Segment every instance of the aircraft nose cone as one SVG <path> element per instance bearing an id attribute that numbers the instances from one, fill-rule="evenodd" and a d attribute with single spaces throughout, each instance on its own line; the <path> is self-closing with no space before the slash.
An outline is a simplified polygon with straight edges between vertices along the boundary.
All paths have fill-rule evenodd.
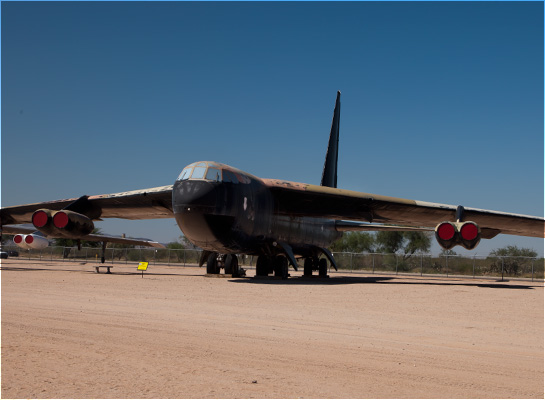
<path id="1" fill-rule="evenodd" d="M 217 184 L 214 182 L 184 180 L 186 181 L 177 181 L 173 188 L 173 209 L 174 213 L 178 213 L 190 211 L 194 211 L 204 213 L 208 213 L 215 210 L 217 203 Z"/>

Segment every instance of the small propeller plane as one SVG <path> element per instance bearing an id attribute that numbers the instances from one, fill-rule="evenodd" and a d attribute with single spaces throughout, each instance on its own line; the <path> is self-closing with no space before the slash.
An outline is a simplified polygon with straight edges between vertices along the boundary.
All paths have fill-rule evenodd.
<path id="1" fill-rule="evenodd" d="M 203 249 L 200 266 L 206 262 L 208 274 L 219 274 L 222 267 L 227 275 L 239 276 L 238 254 L 257 255 L 256 276 L 276 275 L 287 279 L 289 265 L 298 270 L 297 259 L 304 259 L 304 275 L 309 276 L 316 270 L 320 276 L 327 276 L 328 264 L 337 269 L 335 259 L 327 247 L 347 231 L 383 230 L 404 231 L 434 231 L 438 242 L 445 250 L 460 245 L 467 249 L 474 249 L 482 239 L 493 239 L 498 233 L 545 238 L 545 219 L 539 217 L 405 199 L 346 190 L 337 188 L 337 170 L 340 112 L 340 92 L 337 93 L 327 152 L 320 186 L 274 179 L 263 179 L 230 166 L 211 161 L 196 162 L 185 167 L 172 185 L 120 193 L 91 196 L 0 208 L 1 225 L 32 223 L 35 229 L 50 237 L 83 238 L 91 233 L 94 226 L 93 221 L 109 218 L 138 219 L 174 218 L 185 236 L 195 245 Z"/>

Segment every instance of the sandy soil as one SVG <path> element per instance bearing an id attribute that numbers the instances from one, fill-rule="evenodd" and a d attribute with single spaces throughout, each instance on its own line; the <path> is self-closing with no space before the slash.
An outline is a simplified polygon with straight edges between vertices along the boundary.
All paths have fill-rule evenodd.
<path id="1" fill-rule="evenodd" d="M 204 269 L 160 266 L 152 266 L 142 279 L 135 265 L 116 266 L 111 275 L 94 273 L 93 264 L 36 262 L 2 259 L 1 398 L 414 398 L 544 398 L 544 282 L 514 281 L 503 283 L 489 280 L 401 277 L 380 275 L 334 274 L 328 280 L 293 277 L 288 280 L 224 279 L 204 277 Z"/>

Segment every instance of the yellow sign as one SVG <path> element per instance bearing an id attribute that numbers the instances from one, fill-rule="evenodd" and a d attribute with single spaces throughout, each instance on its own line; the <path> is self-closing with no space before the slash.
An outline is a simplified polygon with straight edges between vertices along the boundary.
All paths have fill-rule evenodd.
<path id="1" fill-rule="evenodd" d="M 142 271 L 146 271 L 148 267 L 148 262 L 140 262 L 137 269 Z"/>

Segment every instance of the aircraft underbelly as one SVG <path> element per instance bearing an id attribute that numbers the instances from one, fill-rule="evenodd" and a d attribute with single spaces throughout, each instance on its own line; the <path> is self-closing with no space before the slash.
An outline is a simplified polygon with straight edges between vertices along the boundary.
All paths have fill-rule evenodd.
<path id="1" fill-rule="evenodd" d="M 173 190 L 173 209 L 176 220 L 184 235 L 195 245 L 205 250 L 223 253 L 237 253 L 254 254 L 273 253 L 277 251 L 275 243 L 281 242 L 289 245 L 295 249 L 306 249 L 312 247 L 327 247 L 330 243 L 341 235 L 335 229 L 334 221 L 320 218 L 299 217 L 275 213 L 277 206 L 268 188 L 257 181 L 251 181 L 246 184 L 232 184 L 198 181 L 182 181 L 175 184 Z"/>

